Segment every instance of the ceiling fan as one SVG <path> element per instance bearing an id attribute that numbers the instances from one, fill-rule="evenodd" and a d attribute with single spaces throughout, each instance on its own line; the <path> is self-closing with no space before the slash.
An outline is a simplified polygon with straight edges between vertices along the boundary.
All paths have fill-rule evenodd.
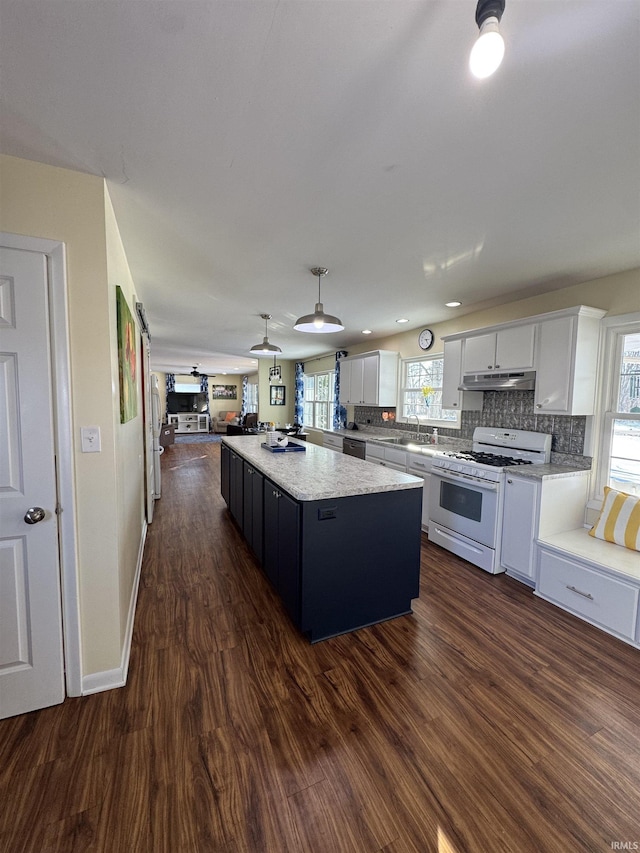
<path id="1" fill-rule="evenodd" d="M 193 369 L 190 373 L 190 375 L 194 377 L 198 377 L 201 375 L 197 369 L 197 366 L 195 365 L 194 364 Z"/>

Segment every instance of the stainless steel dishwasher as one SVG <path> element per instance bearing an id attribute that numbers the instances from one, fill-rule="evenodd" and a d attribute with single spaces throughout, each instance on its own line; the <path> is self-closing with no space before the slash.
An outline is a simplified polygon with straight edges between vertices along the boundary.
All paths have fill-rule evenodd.
<path id="1" fill-rule="evenodd" d="M 343 442 L 343 454 L 355 457 L 364 460 L 366 457 L 366 445 L 364 440 L 355 439 L 348 437 L 344 437 Z"/>

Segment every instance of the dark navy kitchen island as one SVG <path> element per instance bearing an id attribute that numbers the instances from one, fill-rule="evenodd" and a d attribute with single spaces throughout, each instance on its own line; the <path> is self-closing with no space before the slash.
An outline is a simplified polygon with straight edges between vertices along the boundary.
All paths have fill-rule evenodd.
<path id="1" fill-rule="evenodd" d="M 409 613 L 412 599 L 418 597 L 419 589 L 422 483 L 421 479 L 311 445 L 296 453 L 271 453 L 261 446 L 265 436 L 224 437 L 221 452 L 221 491 L 231 513 L 298 629 L 314 642 Z"/>

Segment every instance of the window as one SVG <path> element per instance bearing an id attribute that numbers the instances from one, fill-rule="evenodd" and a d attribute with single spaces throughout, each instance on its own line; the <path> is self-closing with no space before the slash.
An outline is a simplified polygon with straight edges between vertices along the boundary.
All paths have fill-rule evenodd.
<path id="1" fill-rule="evenodd" d="M 194 393 L 200 391 L 200 380 L 195 380 L 192 382 L 175 382 L 175 389 L 174 389 L 176 393 Z"/>
<path id="2" fill-rule="evenodd" d="M 305 427 L 316 427 L 322 429 L 331 429 L 333 420 L 335 377 L 335 371 L 329 371 L 324 373 L 310 374 L 304 374 L 304 388 L 303 419 Z"/>
<path id="3" fill-rule="evenodd" d="M 444 360 L 441 354 L 430 358 L 408 359 L 402 361 L 402 386 L 400 396 L 400 412 L 398 420 L 408 423 L 418 416 L 420 423 L 457 429 L 460 424 L 460 414 L 457 410 L 443 409 L 442 404 L 442 389 Z"/>
<path id="4" fill-rule="evenodd" d="M 258 413 L 258 383 L 247 383 L 246 409 L 246 413 Z"/>
<path id="5" fill-rule="evenodd" d="M 632 314 L 627 322 L 624 317 L 612 318 L 606 344 L 606 361 L 604 373 L 604 407 L 598 469 L 599 495 L 603 495 L 603 487 L 607 485 L 615 489 L 640 496 L 640 316 Z"/>

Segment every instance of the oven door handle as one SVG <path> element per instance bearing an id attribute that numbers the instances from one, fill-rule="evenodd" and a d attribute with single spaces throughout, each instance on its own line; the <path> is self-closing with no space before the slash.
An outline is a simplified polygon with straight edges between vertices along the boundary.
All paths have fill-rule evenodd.
<path id="1" fill-rule="evenodd" d="M 482 480 L 468 475 L 452 473 L 443 469 L 438 469 L 432 468 L 432 476 L 438 477 L 444 480 L 462 485 L 472 485 L 482 490 L 495 492 L 498 491 L 499 483 L 492 481 Z"/>

